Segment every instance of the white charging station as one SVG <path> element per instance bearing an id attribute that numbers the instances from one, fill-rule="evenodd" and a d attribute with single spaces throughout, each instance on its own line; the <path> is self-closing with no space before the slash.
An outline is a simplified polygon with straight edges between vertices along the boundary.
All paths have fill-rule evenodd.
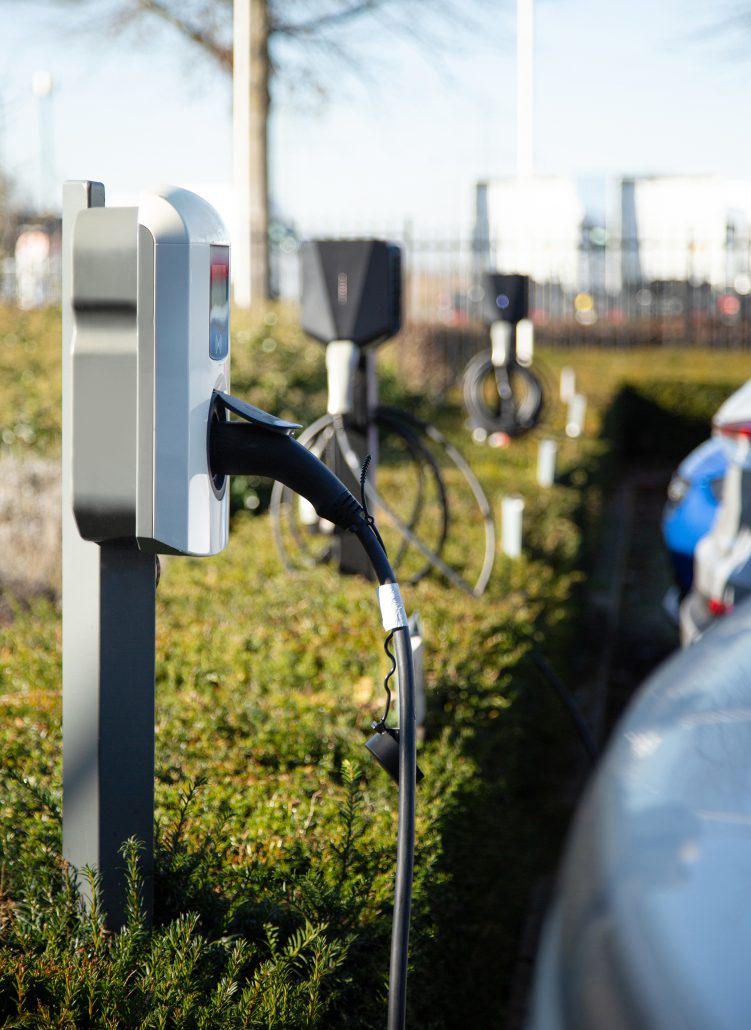
<path id="1" fill-rule="evenodd" d="M 229 389 L 229 248 L 227 234 L 216 212 L 198 196 L 182 189 L 163 187 L 144 194 L 137 208 L 92 208 L 79 212 L 73 228 L 72 303 L 75 317 L 72 341 L 73 400 L 73 508 L 81 536 L 95 542 L 134 537 L 143 551 L 200 555 L 217 554 L 227 543 L 228 507 L 224 482 L 212 479 L 208 466 L 207 431 L 214 392 Z M 225 417 L 220 403 L 214 417 Z"/>
<path id="2" fill-rule="evenodd" d="M 144 195 L 138 207 L 106 209 L 103 184 L 82 181 L 65 183 L 63 215 L 63 856 L 79 876 L 78 887 L 85 893 L 85 867 L 96 871 L 108 928 L 119 929 L 126 917 L 125 841 L 133 837 L 141 843 L 142 902 L 149 916 L 153 891 L 155 591 L 158 553 L 210 555 L 225 547 L 228 529 L 227 474 L 258 474 L 275 478 L 308 499 L 319 516 L 358 539 L 378 579 L 383 625 L 394 645 L 394 665 L 400 683 L 398 736 L 381 721 L 367 746 L 383 762 L 382 745 L 390 741 L 391 770 L 400 785 L 388 1024 L 391 1030 L 405 1027 L 409 927 L 414 856 L 416 764 L 413 660 L 410 634 L 396 576 L 373 522 L 342 481 L 289 434 L 297 427 L 227 394 L 229 371 L 229 247 L 222 223 L 207 203 L 185 191 L 165 186 Z M 350 280 L 338 278 L 339 306 L 346 309 Z"/>
<path id="3" fill-rule="evenodd" d="M 110 925 L 117 928 L 124 918 L 124 872 L 120 849 L 129 836 L 141 841 L 146 904 L 149 908 L 153 863 L 155 554 L 211 555 L 223 550 L 228 535 L 228 502 L 224 477 L 210 475 L 208 433 L 213 420 L 227 417 L 221 396 L 229 384 L 229 247 L 227 234 L 216 212 L 198 196 L 179 188 L 161 187 L 144 194 L 137 207 L 107 208 L 102 184 L 83 181 L 64 184 L 63 231 L 63 854 L 75 869 L 95 868 L 100 876 L 103 905 Z"/>

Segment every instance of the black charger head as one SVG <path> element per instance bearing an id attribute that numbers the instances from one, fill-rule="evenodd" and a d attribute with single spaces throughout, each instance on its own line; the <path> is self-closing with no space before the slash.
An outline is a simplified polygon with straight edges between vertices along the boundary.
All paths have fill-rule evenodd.
<path id="1" fill-rule="evenodd" d="M 365 745 L 372 755 L 397 784 L 399 783 L 399 730 L 385 727 L 369 738 Z M 416 783 L 420 782 L 425 776 L 417 766 L 416 771 Z"/>
<path id="2" fill-rule="evenodd" d="M 325 344 L 335 340 L 349 340 L 361 346 L 383 342 L 399 332 L 402 317 L 401 250 L 395 244 L 373 239 L 354 240 L 316 240 L 303 243 L 301 250 L 302 289 L 301 322 L 305 332 Z"/>
<path id="3" fill-rule="evenodd" d="M 483 320 L 488 324 L 499 321 L 515 324 L 529 316 L 529 277 L 526 275 L 489 272 L 483 276 L 483 292 L 482 310 Z"/>

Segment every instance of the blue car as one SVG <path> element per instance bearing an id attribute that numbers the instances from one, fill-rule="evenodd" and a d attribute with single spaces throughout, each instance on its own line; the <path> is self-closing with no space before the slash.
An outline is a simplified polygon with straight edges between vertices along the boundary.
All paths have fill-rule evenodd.
<path id="1" fill-rule="evenodd" d="M 700 445 L 683 460 L 672 477 L 668 489 L 668 500 L 663 511 L 662 526 L 663 539 L 667 547 L 681 595 L 685 595 L 690 589 L 693 581 L 693 562 L 695 545 L 712 527 L 722 495 L 723 480 L 727 466 L 727 459 L 718 440 L 711 438 Z"/>

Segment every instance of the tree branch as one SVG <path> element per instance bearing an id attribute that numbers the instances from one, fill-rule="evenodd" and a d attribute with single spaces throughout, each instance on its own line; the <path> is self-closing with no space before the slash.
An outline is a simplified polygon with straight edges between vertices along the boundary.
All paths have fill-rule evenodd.
<path id="1" fill-rule="evenodd" d="M 334 26 L 338 26 L 355 19 L 366 13 L 372 13 L 396 0 L 357 0 L 339 10 L 324 14 L 316 15 L 305 21 L 282 21 L 275 18 L 272 22 L 273 31 L 292 36 L 306 35 Z"/>
<path id="2" fill-rule="evenodd" d="M 135 0 L 135 8 L 128 16 L 131 21 L 140 14 L 154 15 L 202 48 L 226 70 L 232 71 L 232 47 L 221 42 L 216 31 L 216 20 L 212 17 L 213 25 L 208 20 L 202 23 L 191 21 L 184 13 L 184 7 L 174 6 L 163 0 Z M 204 15 L 209 15 L 211 8 L 207 5 L 204 10 Z"/>

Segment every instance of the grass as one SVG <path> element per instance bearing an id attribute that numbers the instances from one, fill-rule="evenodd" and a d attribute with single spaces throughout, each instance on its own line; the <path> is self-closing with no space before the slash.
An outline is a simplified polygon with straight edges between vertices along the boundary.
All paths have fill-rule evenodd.
<path id="1" fill-rule="evenodd" d="M 240 511 L 251 496 L 266 500 L 266 484 L 250 480 L 235 484 L 236 514 L 227 551 L 212 560 L 169 558 L 158 590 L 156 752 L 156 877 L 154 927 L 147 927 L 140 907 L 137 842 L 124 845 L 131 886 L 128 925 L 119 935 L 106 932 L 99 910 L 84 912 L 60 853 L 60 631 L 58 602 L 50 595 L 19 596 L 6 587 L 0 638 L 0 1025 L 7 1027 L 165 1027 L 372 1028 L 384 1025 L 396 819 L 396 790 L 361 746 L 382 706 L 382 680 L 387 669 L 372 583 L 339 577 L 329 565 L 286 576 L 274 549 L 269 518 Z M 526 554 L 518 563 L 499 559 L 486 596 L 474 601 L 432 576 L 404 590 L 407 607 L 421 612 L 426 630 L 428 712 L 419 762 L 427 777 L 420 786 L 409 1023 L 424 1029 L 501 1024 L 528 890 L 552 868 L 567 814 L 560 785 L 570 777 L 570 729 L 528 655 L 536 647 L 565 673 L 576 634 L 588 513 L 597 515 L 598 493 L 591 474 L 609 446 L 600 436 L 610 402 L 624 383 L 675 382 L 727 384 L 751 375 L 750 355 L 670 352 L 548 352 L 542 356 L 553 382 L 561 364 L 573 364 L 589 403 L 586 438 L 560 441 L 560 485 L 545 492 L 535 485 L 536 435 L 500 451 L 468 444 L 456 403 L 430 414 L 426 401 L 400 390 L 395 350 L 383 355 L 382 389 L 385 399 L 431 415 L 468 454 L 497 512 L 501 495 L 513 491 L 526 497 Z M 0 404 L 3 446 L 14 460 L 59 456 L 59 317 L 55 312 L 23 313 L 0 310 Z M 306 424 L 324 410 L 323 348 L 303 340 L 290 312 L 280 307 L 254 319 L 237 319 L 233 343 L 233 392 Z M 564 412 L 552 396 L 547 429 L 560 436 Z M 457 560 L 464 540 L 459 535 L 451 552 Z"/>

